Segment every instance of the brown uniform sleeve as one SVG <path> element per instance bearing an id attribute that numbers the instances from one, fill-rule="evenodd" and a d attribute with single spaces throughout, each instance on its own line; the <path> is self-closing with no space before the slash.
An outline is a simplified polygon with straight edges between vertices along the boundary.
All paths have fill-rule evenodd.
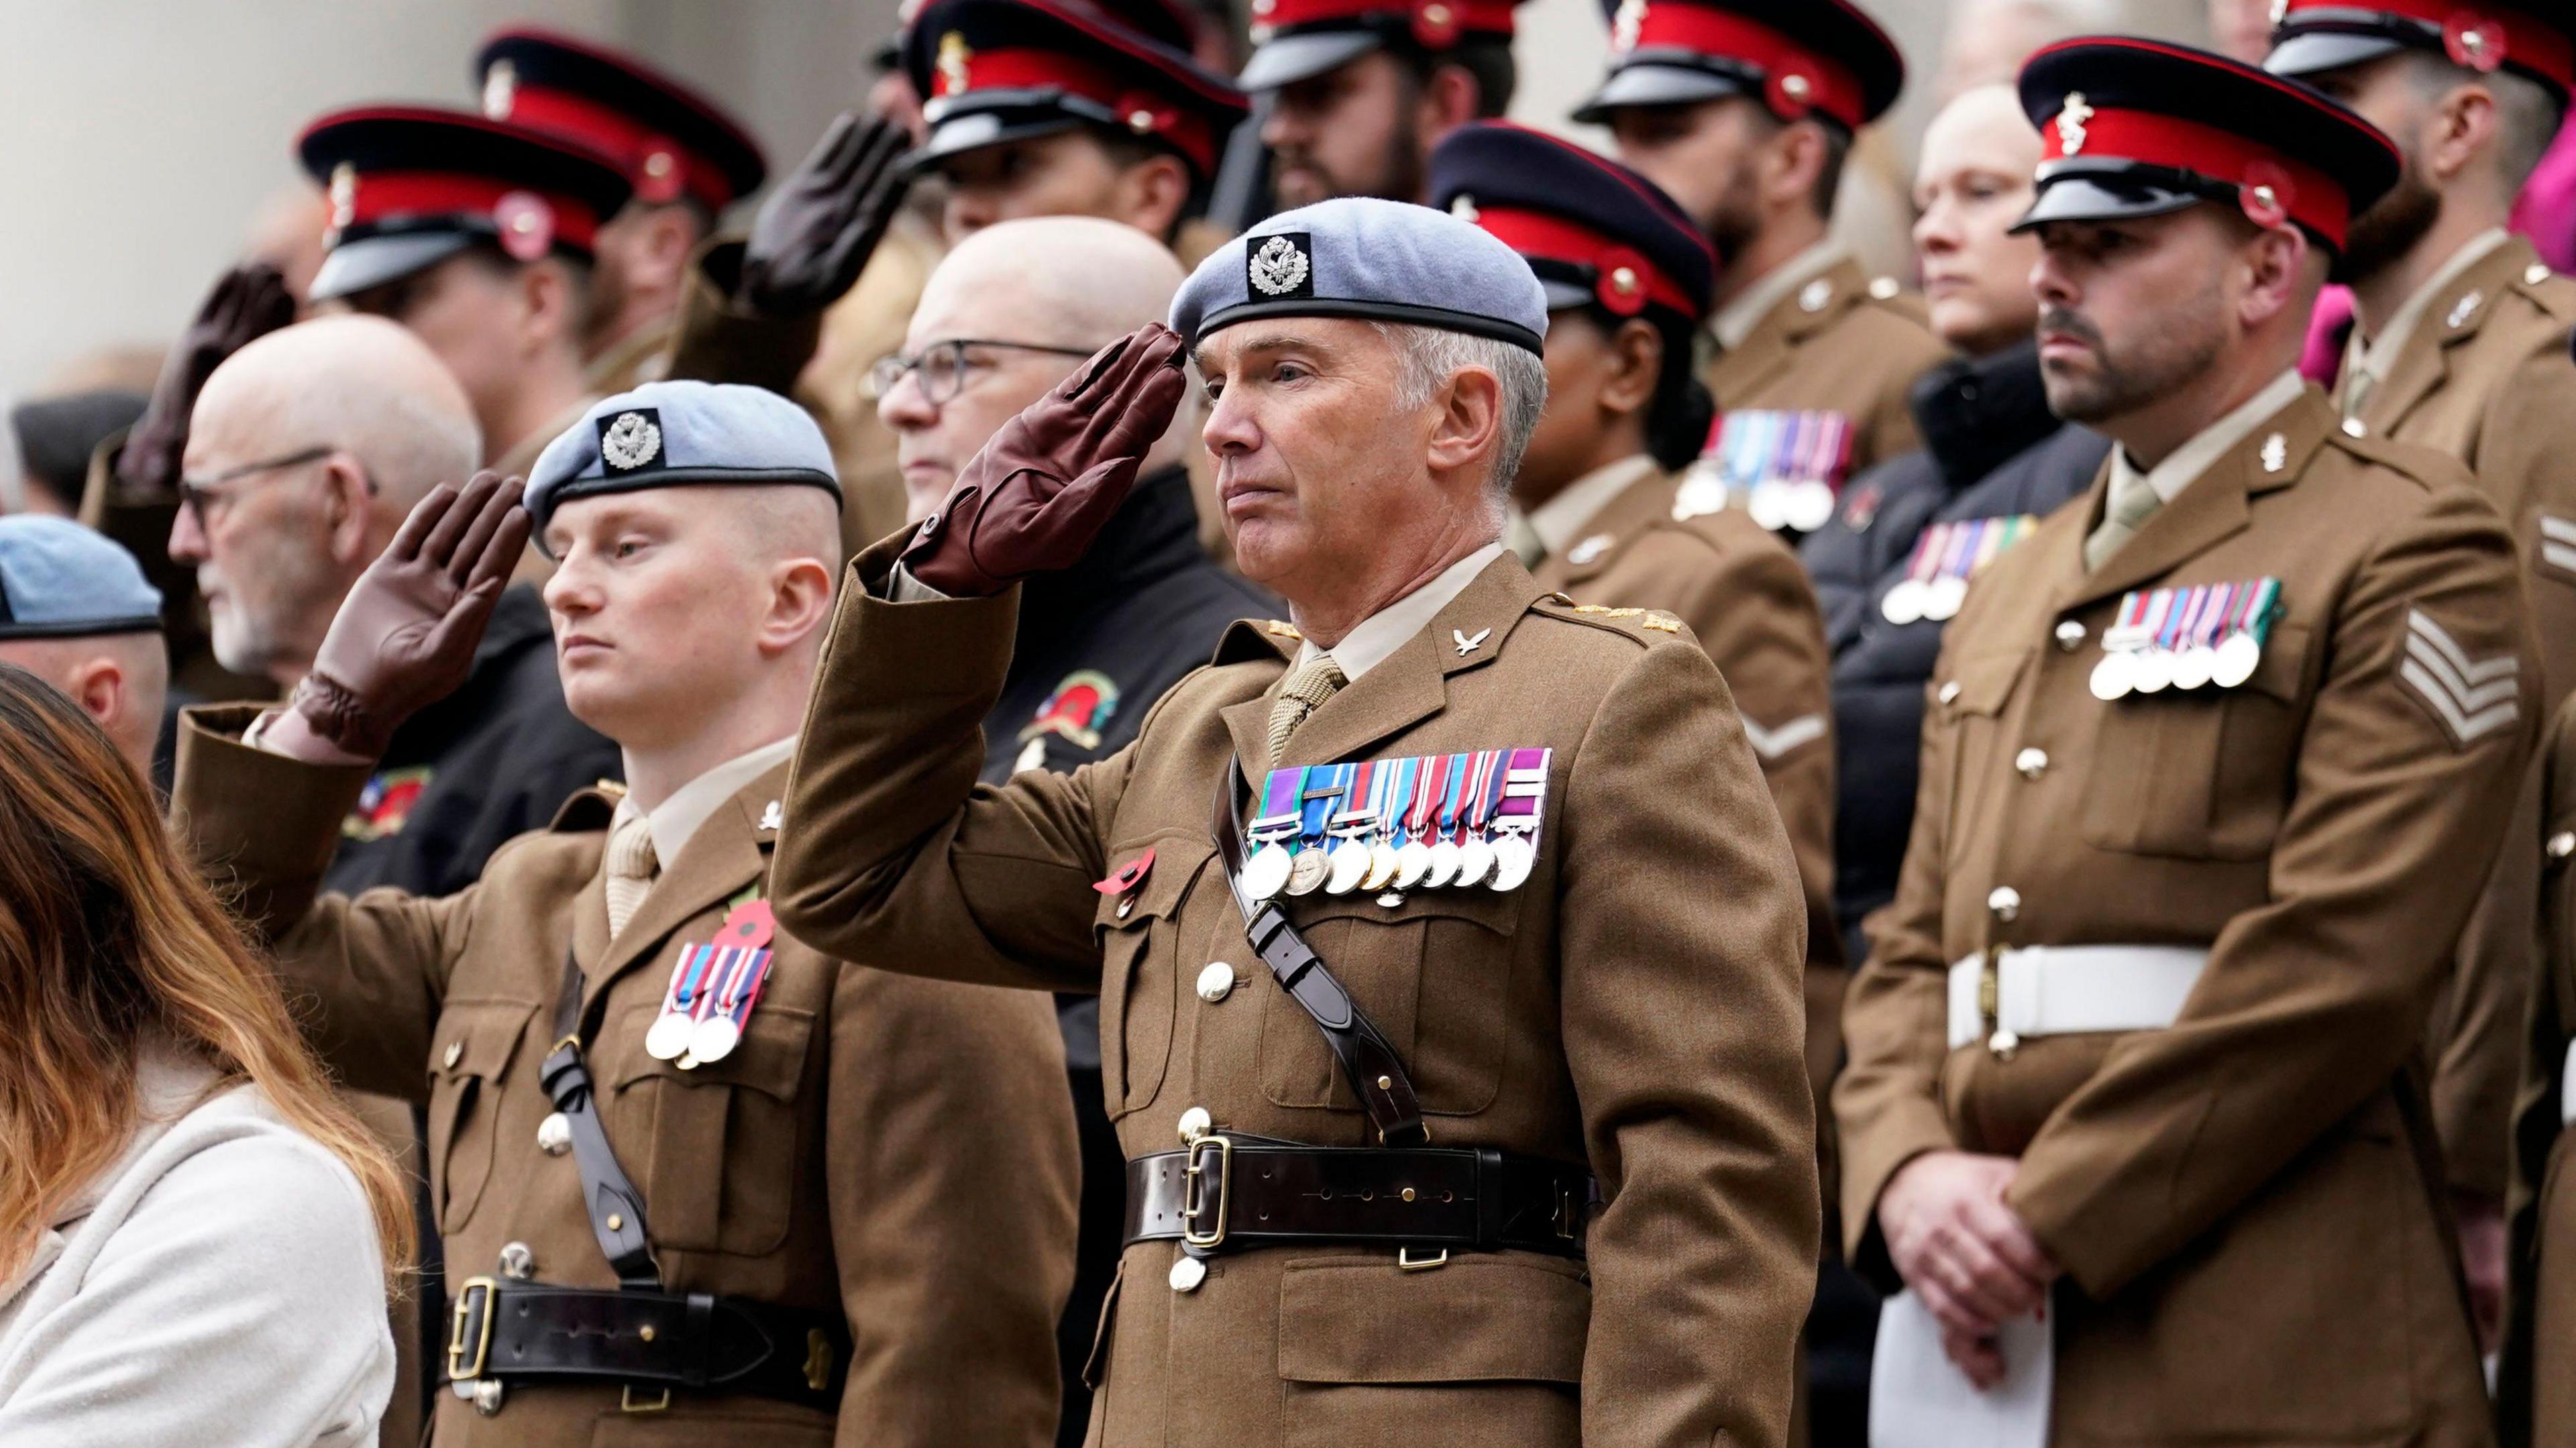
<path id="1" fill-rule="evenodd" d="M 840 1290 L 854 1335 L 838 1443 L 844 1448 L 1043 1448 L 1053 1442 L 1059 1403 L 1055 1325 L 1071 1284 L 1079 1155 L 1052 1000 L 1039 994 L 921 980 L 845 964 L 834 1000 L 830 1123 L 823 1150 Z"/>
<path id="2" fill-rule="evenodd" d="M 183 712 L 171 809 L 174 829 L 206 878 L 231 900 L 257 938 L 266 944 L 310 1043 L 349 1087 L 418 1104 L 426 1100 L 429 1039 L 451 969 L 463 950 L 476 891 L 427 901 L 387 887 L 352 897 L 317 892 L 341 836 L 341 823 L 369 778 L 366 767 L 317 766 L 249 747 L 239 737 L 260 712 L 256 706 L 200 706 Z"/>
<path id="3" fill-rule="evenodd" d="M 1811 1295 L 1821 1217 L 1813 1158 L 1813 1106 L 1799 1055 L 1804 921 L 1793 863 L 1725 689 L 1704 652 L 1678 639 L 1649 649 L 1606 696 L 1570 770 L 1561 843 L 1559 936 L 1563 1045 L 1605 1202 L 1587 1239 L 1594 1300 L 1581 1392 L 1585 1442 L 1626 1445 L 1781 1444 L 1787 1437 L 1794 1344 Z"/>
<path id="4" fill-rule="evenodd" d="M 2562 1010 L 2562 982 L 2570 977 L 2570 939 L 2548 922 L 2561 916 L 2567 888 L 2564 863 L 2552 869 L 2543 864 L 2547 836 L 2576 827 L 2576 702 L 2561 706 L 2551 724 L 2539 760 L 2540 786 L 2532 833 L 2506 841 L 2507 856 L 2526 855 L 2530 872 L 2548 882 L 2535 892 L 2533 917 L 2524 923 L 2531 934 L 2533 965 L 2528 975 L 2517 1088 L 2511 1111 L 2509 1169 L 2505 1202 L 2507 1218 L 2507 1309 L 2495 1391 L 2499 1441 L 2509 1448 L 2527 1448 L 2532 1441 L 2542 1192 L 2553 1149 L 2562 1132 L 2562 1070 L 2576 1024 Z"/>
<path id="5" fill-rule="evenodd" d="M 2413 615 L 2430 617 L 2474 657 L 2517 654 L 2526 685 L 2535 674 L 2522 582 L 2511 541 L 2484 500 L 2464 489 L 2437 492 L 2357 571 L 2333 619 L 2285 813 L 2270 856 L 2270 904 L 2237 916 L 2217 938 L 2203 973 L 2174 1026 L 2123 1038 L 2094 1076 L 2060 1106 L 2027 1147 L 2007 1199 L 2076 1282 L 2097 1299 L 2108 1296 L 2225 1216 L 2332 1125 L 2381 1089 L 2419 1052 L 2428 1008 L 2475 892 L 2502 843 L 2495 823 L 2508 815 L 2540 720 L 2527 695 L 2514 723 L 2459 744 L 2426 699 L 2399 676 Z"/>
<path id="6" fill-rule="evenodd" d="M 1001 689 L 1015 640 L 1018 594 L 897 604 L 878 596 L 907 537 L 898 535 L 851 563 L 793 768 L 772 879 L 782 926 L 826 954 L 947 979 L 1071 992 L 1097 992 L 1101 969 L 1092 885 L 1107 872 L 1097 823 L 1110 816 L 1127 768 L 1127 750 L 1067 774 L 1027 770 L 999 787 L 976 783 L 986 756 L 980 727 Z"/>

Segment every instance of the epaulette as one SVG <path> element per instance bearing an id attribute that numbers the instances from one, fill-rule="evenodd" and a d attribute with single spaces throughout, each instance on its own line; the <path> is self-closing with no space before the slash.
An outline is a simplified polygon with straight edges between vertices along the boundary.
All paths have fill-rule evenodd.
<path id="1" fill-rule="evenodd" d="M 1561 592 L 1548 594 L 1535 602 L 1534 606 L 1542 608 L 1551 616 L 1583 623 L 1646 643 L 1655 642 L 1655 635 L 1680 635 L 1685 628 L 1676 616 L 1659 610 L 1575 603 Z"/>
<path id="2" fill-rule="evenodd" d="M 2392 472 L 2429 492 L 2469 478 L 2465 468 L 2453 455 L 2430 447 L 2376 436 L 2355 420 L 2348 420 L 2325 433 L 2323 441 L 2361 460 Z M 2447 480 L 2441 475 L 2452 474 Z"/>

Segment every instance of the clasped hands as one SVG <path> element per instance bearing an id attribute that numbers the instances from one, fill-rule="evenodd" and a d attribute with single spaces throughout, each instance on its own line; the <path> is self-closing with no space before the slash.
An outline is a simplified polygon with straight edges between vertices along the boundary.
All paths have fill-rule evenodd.
<path id="1" fill-rule="evenodd" d="M 1925 1153 L 1904 1164 L 1889 1180 L 1876 1207 L 1880 1228 L 1896 1270 L 1941 1326 L 1944 1352 L 1980 1390 L 1994 1387 L 2003 1379 L 2006 1367 L 1994 1336 L 2005 1321 L 2044 1312 L 2048 1289 L 2061 1270 L 2004 1197 L 2020 1166 L 2015 1158 L 1951 1150 Z"/>

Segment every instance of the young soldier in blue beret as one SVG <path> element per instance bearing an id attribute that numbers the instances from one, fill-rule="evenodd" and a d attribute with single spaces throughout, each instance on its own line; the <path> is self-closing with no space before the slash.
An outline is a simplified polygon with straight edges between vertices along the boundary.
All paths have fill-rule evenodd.
<path id="1" fill-rule="evenodd" d="M 791 751 L 830 610 L 838 555 L 837 486 L 821 433 L 795 404 L 755 389 L 666 382 L 608 399 L 546 448 L 526 502 L 490 474 L 426 498 L 335 618 L 313 670 L 281 712 L 213 708 L 189 714 L 173 808 L 207 868 L 239 887 L 323 1053 L 350 1084 L 426 1103 L 434 1202 L 453 1300 L 433 1444 L 587 1445 L 627 1431 L 676 1444 L 733 1444 L 764 1435 L 872 1445 L 1049 1445 L 1056 1416 L 1054 1323 L 1071 1271 L 1075 1149 L 1053 1016 L 1041 999 L 880 973 L 778 934 L 767 884 Z M 622 746 L 629 787 L 577 794 L 549 827 L 506 846 L 468 890 L 432 899 L 390 890 L 316 896 L 315 873 L 387 732 L 458 679 L 532 525 L 558 567 L 545 587 L 568 704 Z"/>

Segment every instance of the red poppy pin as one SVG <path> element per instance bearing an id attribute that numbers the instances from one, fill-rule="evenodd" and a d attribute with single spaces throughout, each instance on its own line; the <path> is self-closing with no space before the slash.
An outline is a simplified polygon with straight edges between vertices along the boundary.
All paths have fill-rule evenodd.
<path id="1" fill-rule="evenodd" d="M 2483 73 L 2493 73 L 2507 59 L 2507 38 L 2503 26 L 2472 10 L 2462 10 L 2452 14 L 2444 23 L 2443 36 L 2445 51 L 2454 64 Z"/>
<path id="2" fill-rule="evenodd" d="M 2272 163 L 2259 161 L 2248 166 L 2240 190 L 2240 202 L 2245 215 L 2258 226 L 2267 228 L 2279 226 L 2287 220 L 2295 203 L 2295 184 L 2286 169 Z"/>
<path id="3" fill-rule="evenodd" d="M 1110 896 L 1124 895 L 1138 888 L 1148 876 L 1155 860 L 1155 850 L 1151 846 L 1140 855 L 1111 875 L 1095 884 L 1095 891 Z"/>
<path id="4" fill-rule="evenodd" d="M 775 933 L 774 913 L 769 901 L 756 898 L 736 905 L 727 915 L 713 942 L 717 949 L 758 949 L 768 946 Z"/>

